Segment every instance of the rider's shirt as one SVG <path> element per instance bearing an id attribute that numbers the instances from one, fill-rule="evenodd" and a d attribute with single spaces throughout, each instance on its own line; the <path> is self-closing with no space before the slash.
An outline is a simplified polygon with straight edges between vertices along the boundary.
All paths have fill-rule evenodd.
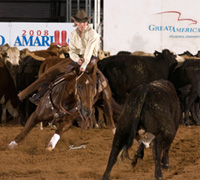
<path id="1" fill-rule="evenodd" d="M 84 63 L 80 66 L 85 69 L 86 69 L 87 66 L 91 59 L 92 55 L 95 56 L 99 55 L 98 54 L 100 38 L 97 32 L 88 25 L 86 29 L 82 32 L 81 37 L 79 36 L 79 32 L 78 28 L 71 32 L 69 39 L 69 52 L 70 58 L 77 63 L 80 58 L 78 55 L 82 55 L 84 59 Z"/>

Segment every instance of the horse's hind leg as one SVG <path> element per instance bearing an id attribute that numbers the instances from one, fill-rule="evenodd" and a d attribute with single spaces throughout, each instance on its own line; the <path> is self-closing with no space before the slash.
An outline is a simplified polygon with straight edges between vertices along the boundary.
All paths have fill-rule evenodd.
<path id="1" fill-rule="evenodd" d="M 96 119 L 96 115 L 95 117 L 97 109 L 94 107 L 93 106 L 93 110 L 90 118 L 91 120 L 90 125 L 88 126 L 93 127 L 99 128 L 97 127 L 99 127 Z"/>
<path id="2" fill-rule="evenodd" d="M 35 113 L 36 112 L 32 113 L 30 117 L 28 119 L 26 123 L 24 128 L 23 129 L 15 138 L 15 140 L 11 142 L 8 146 L 9 149 L 13 149 L 14 147 L 18 145 L 18 143 L 19 143 L 24 140 L 25 136 L 33 129 L 38 122 L 36 118 L 37 117 Z"/>
<path id="3" fill-rule="evenodd" d="M 104 108 L 105 117 L 106 115 L 106 121 L 108 118 L 109 122 L 106 123 L 113 129 L 113 133 L 115 133 L 115 126 L 113 118 L 113 112 L 111 100 L 112 96 L 110 88 L 109 89 L 107 88 L 109 90 L 104 89 L 103 94 L 104 106 L 103 110 Z"/>
<path id="4" fill-rule="evenodd" d="M 98 112 L 98 126 L 101 128 L 105 128 L 106 126 L 105 122 L 104 115 L 102 108 L 98 107 L 96 107 L 96 108 Z M 105 118 L 107 118 L 106 116 Z"/>

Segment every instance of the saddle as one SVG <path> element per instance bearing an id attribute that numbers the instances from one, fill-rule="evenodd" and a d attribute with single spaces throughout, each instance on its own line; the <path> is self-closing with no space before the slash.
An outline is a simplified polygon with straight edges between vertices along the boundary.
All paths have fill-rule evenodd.
<path id="1" fill-rule="evenodd" d="M 38 105 L 41 99 L 45 94 L 47 91 L 51 89 L 58 84 L 65 80 L 64 76 L 66 75 L 64 74 L 65 75 L 60 75 L 60 77 L 56 78 L 53 82 L 45 84 L 42 86 L 41 90 L 34 94 L 33 95 L 30 99 L 29 97 L 29 99 L 33 104 Z"/>
<path id="2" fill-rule="evenodd" d="M 33 95 L 30 99 L 29 97 L 29 99 L 33 104 L 38 105 L 41 99 L 47 91 L 48 90 L 50 89 L 64 80 L 66 75 L 70 72 L 75 68 L 77 68 L 77 64 L 73 63 L 71 63 L 67 65 L 66 70 L 65 72 L 60 74 L 56 76 L 52 82 L 47 83 L 42 86 L 41 90 L 34 94 Z"/>

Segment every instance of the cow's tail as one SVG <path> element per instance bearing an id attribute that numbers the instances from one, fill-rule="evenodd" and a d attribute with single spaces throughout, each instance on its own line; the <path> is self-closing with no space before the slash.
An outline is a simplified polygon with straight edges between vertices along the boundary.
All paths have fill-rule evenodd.
<path id="1" fill-rule="evenodd" d="M 111 102 L 112 106 L 113 114 L 113 118 L 115 122 L 116 123 L 117 123 L 120 116 L 122 112 L 123 106 L 118 104 L 114 99 L 113 97 Z"/>
<path id="2" fill-rule="evenodd" d="M 141 114 L 146 97 L 147 93 L 148 93 L 149 89 L 147 85 L 142 85 L 144 86 L 141 86 L 132 92 L 130 97 L 129 97 L 127 102 L 125 106 L 123 114 L 127 117 L 127 121 L 128 131 L 126 131 L 127 135 L 127 138 L 124 145 L 122 150 L 120 154 L 123 161 L 123 158 L 129 158 L 130 160 L 128 153 L 128 149 L 133 145 L 133 141 L 135 138 L 138 130 Z M 131 112 L 130 110 L 131 108 Z"/>

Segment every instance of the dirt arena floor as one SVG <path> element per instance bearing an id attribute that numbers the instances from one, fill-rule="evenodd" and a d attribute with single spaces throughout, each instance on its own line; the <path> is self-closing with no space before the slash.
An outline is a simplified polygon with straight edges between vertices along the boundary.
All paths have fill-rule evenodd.
<path id="1" fill-rule="evenodd" d="M 113 136 L 111 130 L 107 129 L 94 129 L 82 131 L 77 127 L 72 128 L 62 136 L 55 149 L 51 152 L 47 151 L 45 148 L 54 133 L 54 131 L 47 128 L 40 130 L 34 128 L 21 144 L 15 150 L 8 150 L 7 146 L 21 130 L 24 127 L 17 125 L 0 126 L 0 180 L 100 180 L 101 177 L 106 167 L 111 147 Z M 200 180 L 200 127 L 195 126 L 189 127 L 180 126 L 177 134 L 170 151 L 170 169 L 167 171 L 163 171 L 164 180 Z M 130 161 L 123 162 L 119 160 L 112 170 L 111 176 L 111 180 L 150 180 L 154 179 L 154 163 L 152 153 L 152 145 L 149 149 L 145 149 L 145 155 L 143 161 L 134 169 L 131 168 Z M 136 141 L 130 151 L 130 155 L 134 154 L 138 145 Z M 69 146 L 73 146 L 72 150 Z"/>

